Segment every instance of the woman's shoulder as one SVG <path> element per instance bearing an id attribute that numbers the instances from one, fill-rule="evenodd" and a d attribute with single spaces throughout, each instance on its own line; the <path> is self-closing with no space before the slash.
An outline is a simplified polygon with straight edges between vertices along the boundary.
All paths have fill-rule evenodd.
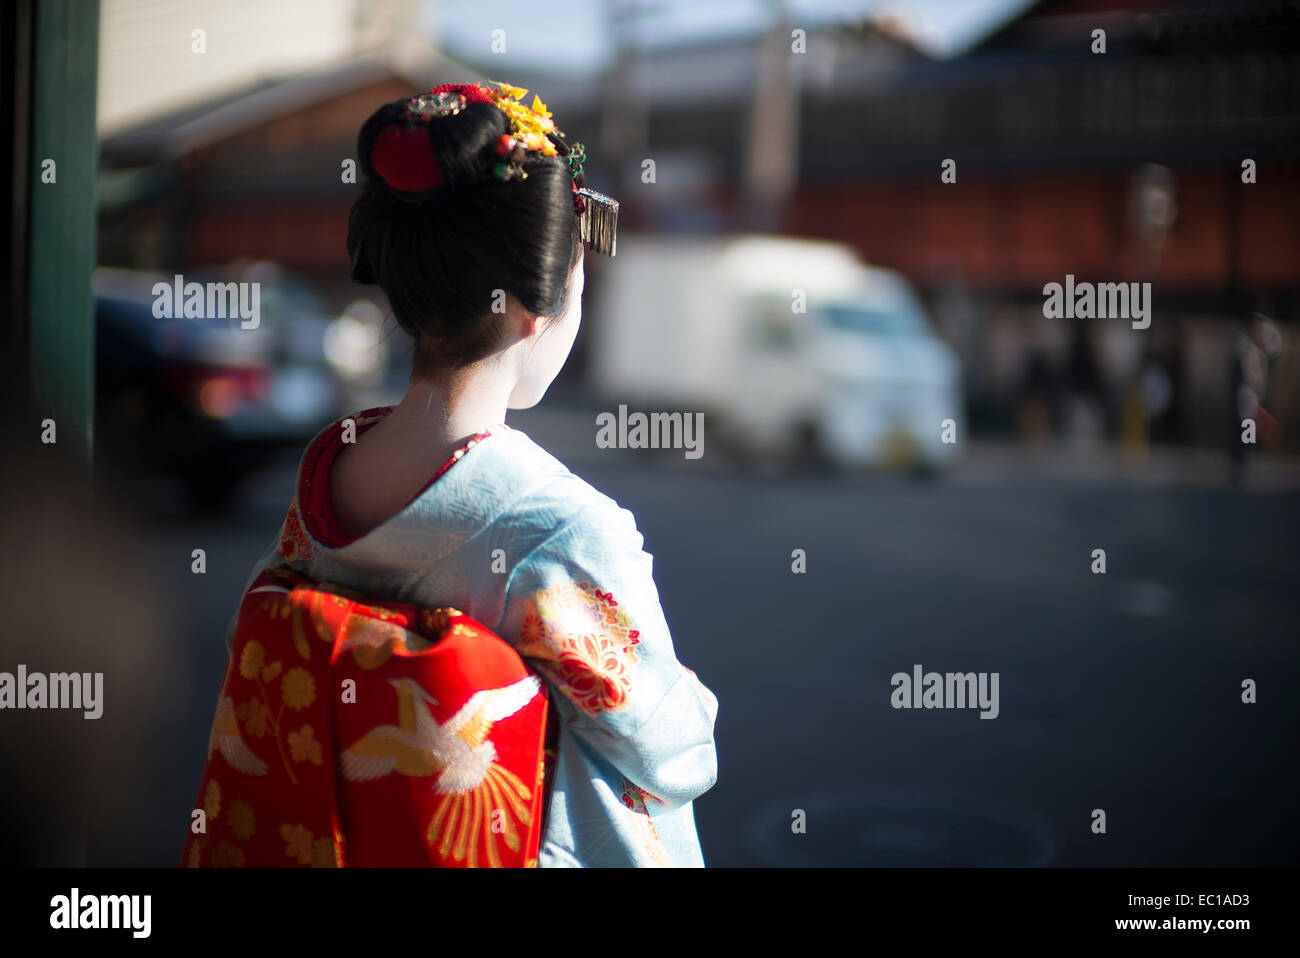
<path id="1" fill-rule="evenodd" d="M 597 489 L 521 430 L 511 428 L 502 433 L 502 440 L 480 462 L 480 469 L 487 469 L 504 478 L 510 487 L 509 501 L 503 512 L 524 512 L 542 517 L 547 524 L 556 527 L 568 524 L 600 525 L 605 524 L 623 525 L 632 519 L 631 513 L 609 496 Z"/>
<path id="2" fill-rule="evenodd" d="M 450 478 L 464 465 L 471 465 L 458 478 L 459 487 L 446 489 L 444 503 L 455 503 L 452 524 L 463 522 L 461 538 L 474 537 L 484 548 L 503 548 L 514 573 L 508 582 L 515 587 L 536 577 L 575 576 L 579 579 L 606 578 L 618 567 L 639 566 L 650 558 L 642 552 L 644 542 L 631 512 L 583 479 L 520 430 L 509 429 L 484 442 L 446 475 Z"/>

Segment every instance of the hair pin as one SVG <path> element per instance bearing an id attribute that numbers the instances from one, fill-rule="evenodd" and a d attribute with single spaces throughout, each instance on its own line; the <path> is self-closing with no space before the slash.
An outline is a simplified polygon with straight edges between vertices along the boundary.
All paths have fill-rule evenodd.
<path id="1" fill-rule="evenodd" d="M 577 192 L 577 196 L 582 202 L 579 212 L 580 231 L 583 241 L 592 251 L 613 257 L 615 255 L 619 206 L 619 202 L 604 194 L 581 187 Z"/>
<path id="2" fill-rule="evenodd" d="M 464 109 L 467 103 L 466 97 L 458 91 L 449 91 L 437 92 L 432 91 L 410 98 L 406 107 L 407 118 L 427 122 L 430 118 L 456 115 Z"/>

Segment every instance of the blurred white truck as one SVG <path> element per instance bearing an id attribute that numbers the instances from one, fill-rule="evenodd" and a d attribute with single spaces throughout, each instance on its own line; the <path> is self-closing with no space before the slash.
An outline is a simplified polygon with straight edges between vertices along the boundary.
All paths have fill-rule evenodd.
<path id="1" fill-rule="evenodd" d="M 603 399 L 645 411 L 704 412 L 706 437 L 764 458 L 812 455 L 838 466 L 937 469 L 948 463 L 965 438 L 960 369 L 953 352 L 930 331 L 923 309 L 906 280 L 895 272 L 865 266 L 848 247 L 833 243 L 771 236 L 692 237 L 633 234 L 620 238 L 618 255 L 604 265 L 589 327 L 591 383 Z"/>

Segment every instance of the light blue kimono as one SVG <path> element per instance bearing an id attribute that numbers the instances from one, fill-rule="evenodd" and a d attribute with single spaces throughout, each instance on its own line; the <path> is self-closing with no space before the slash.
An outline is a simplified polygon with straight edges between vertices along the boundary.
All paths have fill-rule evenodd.
<path id="1" fill-rule="evenodd" d="M 468 449 L 454 465 L 400 513 L 349 545 L 332 549 L 307 535 L 297 558 L 287 564 L 276 543 L 255 568 L 249 582 L 267 566 L 286 564 L 314 580 L 338 583 L 379 600 L 458 608 L 516 646 L 549 684 L 560 721 L 554 783 L 539 859 L 540 867 L 704 865 L 691 802 L 716 783 L 717 765 L 713 732 L 718 703 L 710 691 L 678 661 L 652 576 L 652 563 L 630 513 L 583 481 L 520 431 L 500 425 Z"/>

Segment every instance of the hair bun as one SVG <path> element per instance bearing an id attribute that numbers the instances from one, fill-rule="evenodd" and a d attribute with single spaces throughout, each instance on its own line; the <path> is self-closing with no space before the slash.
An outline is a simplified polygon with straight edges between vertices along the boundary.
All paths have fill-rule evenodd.
<path id="1" fill-rule="evenodd" d="M 582 187 L 582 153 L 574 156 L 539 97 L 525 107 L 522 88 L 504 86 L 493 92 L 478 84 L 442 84 L 425 93 L 382 105 L 364 122 L 357 139 L 357 162 L 363 180 L 348 221 L 347 248 L 355 281 L 381 287 L 395 319 L 418 342 L 417 368 L 423 371 L 452 369 L 488 356 L 502 343 L 506 318 L 492 309 L 505 289 L 529 312 L 544 317 L 562 316 L 583 249 L 582 222 L 576 212 L 575 187 Z"/>
<path id="2" fill-rule="evenodd" d="M 409 193 L 428 191 L 457 178 L 457 160 L 452 158 L 452 169 L 444 171 L 439 155 L 439 144 L 448 137 L 435 132 L 436 123 L 444 118 L 455 116 L 465 111 L 473 104 L 485 104 L 496 109 L 487 91 L 477 84 L 448 84 L 436 86 L 428 92 L 386 105 L 374 114 L 363 128 L 360 140 L 369 171 L 381 179 L 393 190 Z"/>

